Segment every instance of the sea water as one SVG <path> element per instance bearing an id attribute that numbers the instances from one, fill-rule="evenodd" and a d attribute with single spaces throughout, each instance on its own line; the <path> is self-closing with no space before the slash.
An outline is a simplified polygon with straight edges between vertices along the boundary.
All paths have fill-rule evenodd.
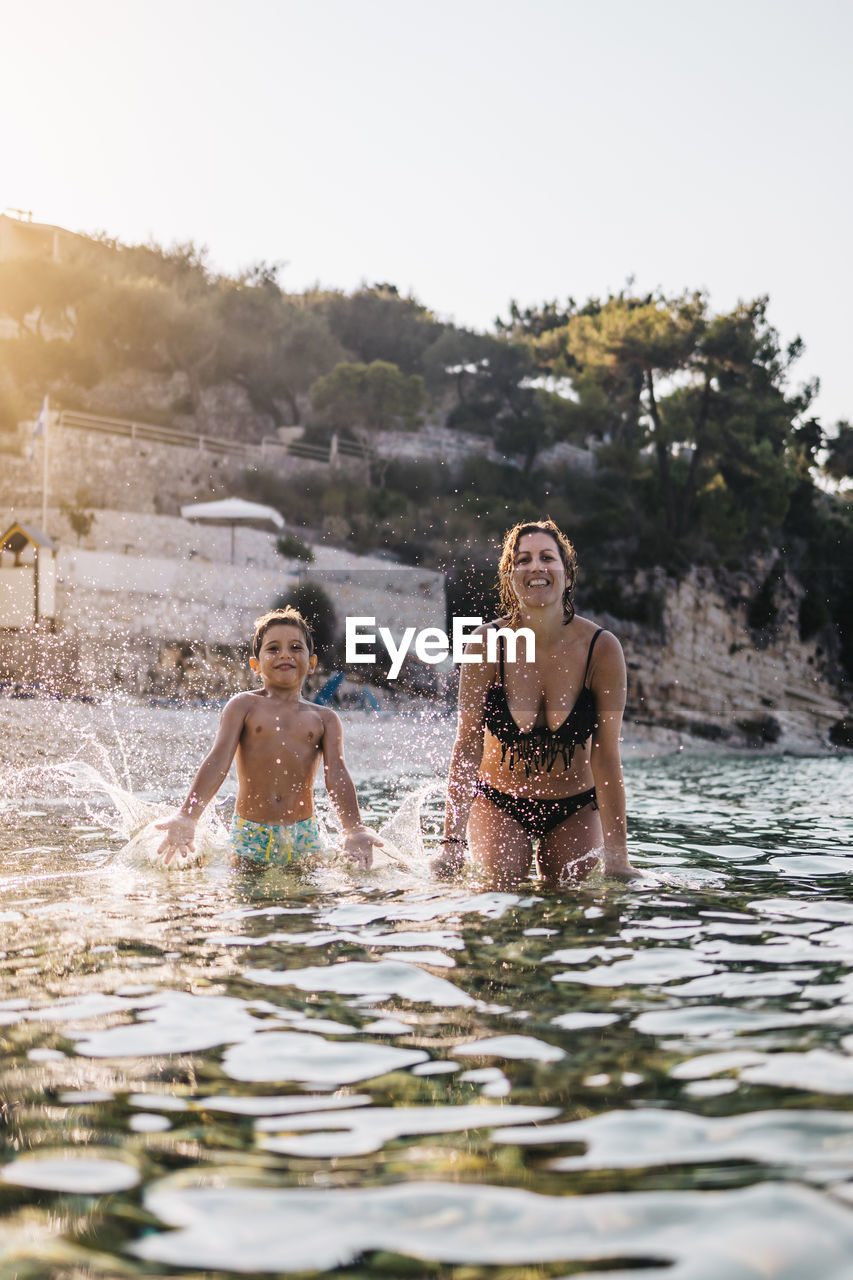
<path id="1" fill-rule="evenodd" d="M 279 871 L 250 876 L 233 873 L 221 849 L 234 786 L 229 781 L 206 833 L 207 867 L 169 875 L 147 865 L 148 825 L 182 796 L 216 729 L 212 711 L 1 701 L 0 1034 L 0 1274 L 10 1277 L 247 1274 L 514 1278 L 608 1275 L 609 1280 L 848 1280 L 853 1273 L 853 758 L 626 754 L 632 855 L 648 876 L 628 886 L 595 875 L 581 887 L 552 892 L 533 879 L 514 892 L 431 881 L 425 868 L 454 726 L 439 714 L 348 718 L 348 757 L 369 821 L 390 839 L 376 872 L 353 875 L 338 859 L 301 877 Z"/>

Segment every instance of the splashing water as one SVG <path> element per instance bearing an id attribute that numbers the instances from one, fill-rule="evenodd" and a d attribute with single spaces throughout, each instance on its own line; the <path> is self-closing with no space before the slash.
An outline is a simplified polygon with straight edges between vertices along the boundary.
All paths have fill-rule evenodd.
<path id="1" fill-rule="evenodd" d="M 169 811 L 168 806 L 153 804 L 138 797 L 117 781 L 111 769 L 112 777 L 107 777 L 93 766 L 81 760 L 74 760 L 57 764 L 53 770 L 57 778 L 64 782 L 70 790 L 87 798 L 97 795 L 104 795 L 111 801 L 117 811 L 118 821 L 115 828 L 116 832 L 130 839 L 138 834 L 153 821 L 160 818 Z"/>
<path id="2" fill-rule="evenodd" d="M 69 791 L 88 801 L 99 795 L 108 798 L 115 810 L 114 832 L 126 838 L 126 843 L 101 864 L 131 867 L 153 866 L 161 870 L 184 871 L 187 865 L 176 862 L 165 868 L 157 853 L 164 835 L 157 825 L 174 812 L 173 805 L 146 800 L 119 783 L 106 748 L 94 738 L 91 743 L 102 754 L 110 777 L 83 760 L 65 761 L 51 767 L 51 772 Z M 428 877 L 428 858 L 424 846 L 421 823 L 425 801 L 444 792 L 444 784 L 434 779 L 405 796 L 395 813 L 376 832 L 382 842 L 375 846 L 373 870 L 359 873 L 345 857 L 321 858 L 308 869 L 319 887 L 327 889 L 345 882 L 375 884 L 380 881 L 385 889 L 406 887 Z M 230 850 L 228 830 L 212 804 L 201 814 L 196 833 L 196 860 L 193 866 L 220 865 L 228 858 Z M 341 836 L 340 824 L 333 810 L 318 817 L 323 843 L 330 852 Z M 123 755 L 124 774 L 128 774 L 126 759 Z"/>
<path id="3" fill-rule="evenodd" d="M 656 878 L 628 887 L 597 877 L 553 893 L 535 881 L 510 894 L 430 882 L 422 824 L 435 825 L 447 752 L 425 750 L 420 722 L 347 723 L 348 751 L 366 819 L 389 841 L 373 872 L 354 874 L 336 858 L 306 875 L 219 873 L 225 854 L 200 873 L 154 876 L 133 845 L 187 788 L 187 773 L 212 738 L 213 713 L 125 707 L 59 709 L 48 738 L 44 706 L 15 707 L 18 758 L 0 770 L 0 856 L 8 875 L 0 908 L 0 1093 L 7 1101 L 0 1136 L 0 1276 L 149 1272 L 306 1275 L 341 1266 L 367 1280 L 405 1274 L 664 1277 L 847 1280 L 853 1243 L 853 899 L 853 760 L 731 757 L 630 761 L 627 766 L 632 857 Z"/>
<path id="4" fill-rule="evenodd" d="M 396 811 L 381 827 L 380 833 L 384 840 L 397 850 L 402 861 L 411 870 L 419 870 L 426 864 L 427 856 L 423 840 L 422 817 L 427 800 L 444 794 L 445 782 L 437 779 L 426 782 L 405 798 Z"/>

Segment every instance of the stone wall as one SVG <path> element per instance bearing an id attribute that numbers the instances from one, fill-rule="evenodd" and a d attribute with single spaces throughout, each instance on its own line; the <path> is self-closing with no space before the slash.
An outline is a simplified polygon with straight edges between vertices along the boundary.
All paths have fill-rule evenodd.
<path id="1" fill-rule="evenodd" d="M 333 472 L 328 463 L 289 455 L 285 445 L 272 440 L 242 446 L 239 441 L 254 438 L 251 433 L 231 435 L 235 452 L 229 454 L 225 428 L 238 411 L 219 395 L 211 403 L 209 415 L 211 438 L 197 437 L 195 447 L 54 423 L 50 431 L 48 462 L 48 491 L 51 504 L 79 502 L 94 508 L 177 515 L 182 505 L 225 495 L 239 486 L 246 471 L 265 470 L 284 480 Z M 520 465 L 520 459 L 508 457 L 496 450 L 491 440 L 429 424 L 416 433 L 388 432 L 378 435 L 378 456 L 413 461 L 441 461 L 455 466 L 472 456 L 496 463 Z M 26 423 L 0 441 L 0 507 L 41 507 L 44 440 L 37 439 L 30 459 L 30 424 Z M 537 464 L 591 470 L 595 466 L 594 453 L 563 442 L 540 454 Z M 357 484 L 368 482 L 367 461 L 338 454 L 334 472 Z M 103 396 L 86 407 L 103 415 L 120 411 L 113 399 Z M 189 431 L 195 422 L 172 415 L 173 426 Z"/>
<path id="2" fill-rule="evenodd" d="M 313 565 L 277 555 L 274 535 L 247 528 L 235 531 L 235 563 L 230 563 L 230 530 L 194 524 L 177 518 L 126 512 L 99 512 L 83 547 L 61 540 L 56 559 L 56 632 L 0 632 L 0 680 L 40 684 L 59 693 L 92 693 L 115 686 L 135 693 L 211 697 L 231 692 L 252 680 L 246 665 L 254 620 L 302 581 L 320 581 L 333 603 L 341 639 L 347 615 L 371 616 L 398 635 L 405 627 L 445 626 L 444 575 L 318 544 Z M 55 537 L 60 530 L 60 514 L 53 510 L 48 524 Z M 16 515 L 25 524 L 37 514 L 22 508 Z M 3 591 L 3 573 L 20 572 L 0 567 L 0 587 Z"/>
<path id="3" fill-rule="evenodd" d="M 212 696 L 238 688 L 247 680 L 245 644 L 256 616 L 299 580 L 313 577 L 321 582 L 335 604 L 340 628 L 346 615 L 372 616 L 398 634 L 405 627 L 445 626 L 443 575 L 316 544 L 314 566 L 280 558 L 272 535 L 241 527 L 235 534 L 235 565 L 230 563 L 230 530 L 191 524 L 178 518 L 117 511 L 101 511 L 82 547 L 75 546 L 58 511 L 53 510 L 48 531 L 61 542 L 57 560 L 57 634 L 7 633 L 0 637 L 0 679 L 34 681 L 65 691 L 92 691 L 116 685 L 136 692 Z M 625 731 L 642 734 L 649 727 L 709 743 L 807 751 L 827 748 L 834 725 L 853 725 L 853 706 L 841 693 L 830 641 L 825 635 L 801 641 L 797 622 L 803 587 L 785 574 L 775 584 L 775 617 L 761 632 L 749 629 L 749 608 L 770 567 L 757 562 L 748 573 L 726 575 L 696 568 L 678 581 L 659 573 L 636 576 L 635 591 L 658 597 L 661 624 L 657 627 L 600 617 L 624 642 L 630 686 Z M 36 510 L 22 508 L 14 514 L 24 522 L 41 518 Z"/>
<path id="4" fill-rule="evenodd" d="M 229 564 L 231 559 L 231 530 L 227 527 L 185 520 L 179 516 L 157 515 L 138 511 L 97 510 L 89 533 L 78 542 L 64 513 L 54 506 L 48 509 L 48 534 L 70 549 L 77 546 L 89 551 L 112 552 L 134 557 L 151 556 L 170 559 Z M 276 533 L 241 526 L 234 530 L 234 556 L 236 565 L 250 568 L 254 566 L 274 570 L 299 568 L 299 562 L 283 559 L 276 550 Z M 25 524 L 41 525 L 41 507 L 22 507 L 15 508 L 14 517 Z M 333 558 L 332 548 L 318 547 L 317 555 Z M 0 518 L 11 524 L 8 510 L 0 506 Z"/>
<path id="5" fill-rule="evenodd" d="M 382 432 L 377 435 L 379 456 L 409 461 L 436 461 L 456 466 L 471 458 L 480 458 L 495 464 L 522 467 L 522 459 L 518 456 L 509 456 L 497 449 L 491 439 L 429 423 L 416 432 Z M 592 471 L 596 465 L 594 452 L 562 441 L 537 455 L 536 466 L 562 467 Z"/>
<path id="6" fill-rule="evenodd" d="M 659 574 L 637 585 L 656 591 L 662 606 L 661 631 L 604 618 L 623 641 L 629 673 L 628 724 L 661 726 L 702 739 L 740 747 L 771 745 L 790 750 L 812 750 L 828 747 L 833 726 L 853 719 L 853 708 L 839 690 L 838 673 L 831 654 L 820 637 L 804 641 L 799 637 L 798 616 L 803 588 L 789 576 L 782 576 L 775 588 L 777 612 L 772 625 L 757 633 L 748 627 L 749 604 L 763 579 L 763 566 L 756 573 L 725 576 L 696 568 L 677 582 Z"/>
<path id="7" fill-rule="evenodd" d="M 341 633 L 346 615 L 376 616 L 377 623 L 399 631 L 406 627 L 445 626 L 445 606 L 442 574 L 352 557 L 347 565 L 336 568 L 284 566 L 275 570 L 212 562 L 188 561 L 152 556 L 142 557 L 63 547 L 57 557 L 57 627 L 78 635 L 112 634 L 231 645 L 245 642 L 251 634 L 253 620 L 301 582 L 319 581 L 333 601 Z"/>
<path id="8" fill-rule="evenodd" d="M 266 470 L 285 480 L 316 473 L 330 474 L 329 464 L 289 456 L 283 446 L 258 446 L 245 453 L 229 454 L 213 448 L 184 446 L 55 424 L 50 431 L 48 459 L 48 490 L 51 503 L 76 502 L 83 492 L 87 506 L 139 512 L 177 514 L 181 505 L 226 495 L 238 485 L 247 470 Z M 22 427 L 14 440 L 6 439 L 6 450 L 0 453 L 0 507 L 37 507 L 41 503 L 44 440 L 39 437 L 30 460 L 27 430 Z M 350 479 L 365 480 L 367 464 L 361 460 L 339 458 L 338 469 Z"/>
<path id="9" fill-rule="evenodd" d="M 259 443 L 263 437 L 274 434 L 277 425 L 271 415 L 257 413 L 245 388 L 232 383 L 205 387 L 194 406 L 188 376 L 180 370 L 167 374 L 131 368 L 116 371 L 89 388 L 73 387 L 73 404 L 84 412 L 121 418 L 140 418 L 149 422 L 152 414 L 156 420 L 190 433 L 214 435 L 226 439 Z"/>

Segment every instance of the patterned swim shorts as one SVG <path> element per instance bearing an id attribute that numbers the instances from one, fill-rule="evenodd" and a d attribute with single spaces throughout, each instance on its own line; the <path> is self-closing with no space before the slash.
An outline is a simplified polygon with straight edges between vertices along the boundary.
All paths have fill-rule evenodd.
<path id="1" fill-rule="evenodd" d="M 235 813 L 230 826 L 230 838 L 237 855 L 257 863 L 288 864 L 305 856 L 321 852 L 324 848 L 319 824 L 315 816 L 292 824 L 280 825 L 256 823 L 241 817 Z"/>

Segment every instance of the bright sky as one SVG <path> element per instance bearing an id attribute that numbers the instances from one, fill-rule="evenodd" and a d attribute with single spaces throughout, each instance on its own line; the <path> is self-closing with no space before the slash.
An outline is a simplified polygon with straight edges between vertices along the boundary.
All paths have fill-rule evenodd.
<path id="1" fill-rule="evenodd" d="M 287 261 L 283 284 L 294 291 L 315 283 L 351 289 L 363 282 L 391 281 L 456 323 L 483 329 L 515 299 L 524 305 L 572 295 L 579 300 L 620 287 L 632 275 L 641 289 L 706 287 L 717 310 L 767 292 L 771 319 L 785 340 L 801 334 L 808 348 L 797 379 L 820 375 L 823 422 L 853 416 L 851 200 L 853 5 L 844 0 L 440 0 L 0 0 L 0 79 L 5 120 L 0 155 L 0 204 L 32 210 L 35 219 L 83 231 L 103 230 L 125 241 L 191 239 L 208 247 L 215 267 L 231 272 L 260 259 Z"/>

